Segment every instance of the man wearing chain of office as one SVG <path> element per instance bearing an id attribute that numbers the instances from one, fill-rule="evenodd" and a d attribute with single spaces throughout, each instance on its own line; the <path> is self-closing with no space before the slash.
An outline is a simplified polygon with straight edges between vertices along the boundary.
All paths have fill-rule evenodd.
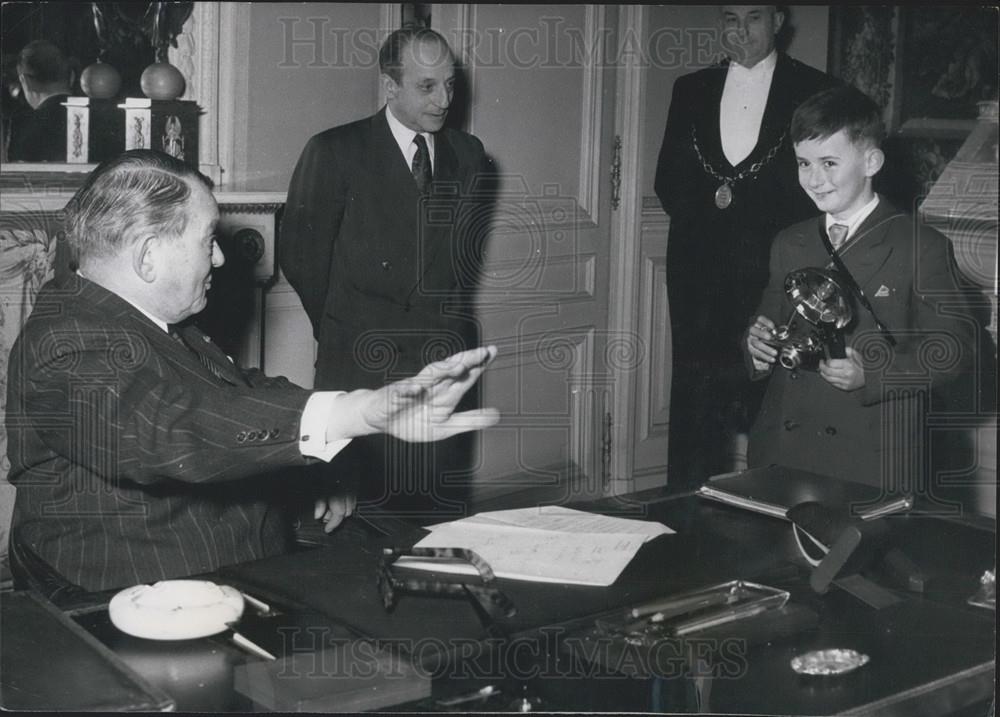
<path id="1" fill-rule="evenodd" d="M 747 382 L 739 353 L 740 337 L 767 281 L 770 241 L 779 230 L 816 212 L 798 184 L 794 157 L 787 133 L 791 115 L 800 102 L 836 80 L 775 49 L 779 38 L 787 28 L 787 11 L 780 6 L 724 6 L 720 8 L 720 44 L 727 56 L 717 64 L 676 79 L 655 177 L 655 191 L 670 218 L 666 271 L 673 352 L 668 479 L 675 488 L 699 485 L 706 477 L 732 468 L 727 444 L 733 433 L 748 426 L 760 402 L 759 389 Z"/>

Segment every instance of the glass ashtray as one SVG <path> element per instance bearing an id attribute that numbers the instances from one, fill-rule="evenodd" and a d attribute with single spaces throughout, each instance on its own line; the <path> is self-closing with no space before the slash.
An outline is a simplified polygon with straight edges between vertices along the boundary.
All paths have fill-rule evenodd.
<path id="1" fill-rule="evenodd" d="M 868 663 L 870 659 L 868 655 L 849 649 L 838 649 L 815 650 L 795 657 L 790 662 L 792 670 L 799 674 L 817 676 L 841 675 L 850 672 Z"/>

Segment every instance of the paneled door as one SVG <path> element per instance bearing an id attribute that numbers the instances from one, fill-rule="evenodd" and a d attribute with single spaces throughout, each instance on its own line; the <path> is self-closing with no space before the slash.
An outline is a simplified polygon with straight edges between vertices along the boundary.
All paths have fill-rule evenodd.
<path id="1" fill-rule="evenodd" d="M 596 5 L 434 6 L 431 24 L 448 37 L 461 57 L 470 103 L 464 108 L 465 128 L 481 138 L 501 179 L 476 302 L 483 340 L 500 346 L 500 358 L 483 380 L 483 404 L 497 406 L 504 416 L 500 426 L 480 435 L 474 495 L 482 498 L 526 490 L 550 503 L 614 492 L 613 435 L 620 392 L 629 388 L 620 376 L 650 357 L 634 333 L 609 331 L 610 273 L 617 195 L 611 180 L 615 158 L 619 9 Z"/>
<path id="2" fill-rule="evenodd" d="M 483 340 L 499 344 L 501 355 L 481 383 L 482 404 L 496 406 L 504 413 L 500 426 L 475 436 L 478 462 L 471 473 L 446 477 L 456 484 L 472 484 L 472 498 L 485 500 L 527 490 L 537 502 L 560 502 L 663 484 L 665 480 L 668 364 L 663 258 L 666 228 L 661 212 L 643 209 L 651 191 L 642 178 L 645 157 L 642 114 L 648 110 L 644 97 L 644 6 L 435 4 L 430 6 L 431 25 L 447 37 L 462 62 L 462 81 L 448 121 L 479 136 L 495 163 L 500 187 L 485 242 L 475 308 Z M 376 66 L 312 67 L 319 28 L 380 27 L 379 38 L 400 22 L 399 5 L 313 4 L 291 6 L 260 3 L 241 9 L 243 48 L 255 47 L 249 71 L 268 86 L 286 87 L 306 110 L 280 121 L 296 123 L 294 148 L 284 148 L 288 173 L 302 139 L 324 127 L 361 116 L 379 107 Z M 296 295 L 280 277 L 267 297 L 264 350 L 265 368 L 311 386 L 314 341 Z M 265 118 L 256 117 L 250 131 L 266 135 Z M 289 40 L 279 30 L 291 33 L 293 62 L 283 62 Z M 662 131 L 659 115 L 649 125 L 653 134 Z M 328 47 L 320 56 L 336 56 Z"/>

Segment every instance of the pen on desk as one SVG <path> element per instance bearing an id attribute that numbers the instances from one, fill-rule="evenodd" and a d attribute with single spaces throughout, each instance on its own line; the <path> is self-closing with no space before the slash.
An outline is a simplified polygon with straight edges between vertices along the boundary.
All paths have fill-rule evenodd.
<path id="1" fill-rule="evenodd" d="M 492 685 L 488 685 L 473 692 L 449 698 L 437 700 L 436 704 L 440 707 L 450 707 L 478 700 L 483 700 L 501 692 L 501 691 Z"/>
<path id="2" fill-rule="evenodd" d="M 272 611 L 269 605 L 245 592 L 242 592 L 243 599 L 260 614 L 263 615 L 267 615 Z"/>
<path id="3" fill-rule="evenodd" d="M 654 622 L 662 621 L 667 618 L 710 606 L 735 602 L 739 597 L 731 591 L 718 591 L 705 594 L 694 595 L 689 597 L 671 598 L 651 602 L 632 608 L 628 615 L 633 618 L 638 618 L 653 615 L 649 619 Z"/>
<path id="4" fill-rule="evenodd" d="M 860 512 L 859 517 L 863 520 L 867 521 L 887 515 L 912 508 L 913 504 L 913 497 L 908 495 L 874 507 L 867 511 Z"/>
<path id="5" fill-rule="evenodd" d="M 756 604 L 749 604 L 743 606 L 715 612 L 711 614 L 685 621 L 674 626 L 673 634 L 679 637 L 697 631 L 726 624 L 738 620 L 755 616 L 764 612 L 768 609 L 768 605 Z"/>
<path id="6" fill-rule="evenodd" d="M 645 631 L 654 626 L 662 624 L 665 619 L 663 613 L 655 613 L 652 615 L 632 620 L 622 625 L 621 630 L 627 634 L 633 633 L 637 631 Z"/>
<path id="7" fill-rule="evenodd" d="M 256 656 L 272 661 L 278 660 L 276 657 L 266 650 L 236 631 L 233 630 L 231 640 L 238 646 Z"/>

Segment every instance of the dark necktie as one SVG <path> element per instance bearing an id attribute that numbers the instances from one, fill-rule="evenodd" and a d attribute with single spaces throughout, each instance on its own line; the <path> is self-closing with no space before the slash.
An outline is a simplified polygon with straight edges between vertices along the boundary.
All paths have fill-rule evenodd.
<path id="1" fill-rule="evenodd" d="M 417 186 L 418 190 L 421 194 L 427 194 L 430 188 L 432 177 L 432 171 L 430 157 L 426 141 L 422 134 L 417 133 L 412 141 L 417 145 L 417 150 L 412 161 L 411 170 Z"/>
<path id="2" fill-rule="evenodd" d="M 190 352 L 194 354 L 202 365 L 217 379 L 227 383 L 231 382 L 225 378 L 223 369 L 209 356 L 203 352 L 198 350 L 187 341 L 177 325 L 169 325 L 168 330 L 171 337 L 182 345 Z"/>
<path id="3" fill-rule="evenodd" d="M 847 225 L 837 223 L 830 226 L 828 230 L 828 235 L 832 245 L 835 250 L 839 250 L 840 246 L 844 243 L 849 229 Z"/>

